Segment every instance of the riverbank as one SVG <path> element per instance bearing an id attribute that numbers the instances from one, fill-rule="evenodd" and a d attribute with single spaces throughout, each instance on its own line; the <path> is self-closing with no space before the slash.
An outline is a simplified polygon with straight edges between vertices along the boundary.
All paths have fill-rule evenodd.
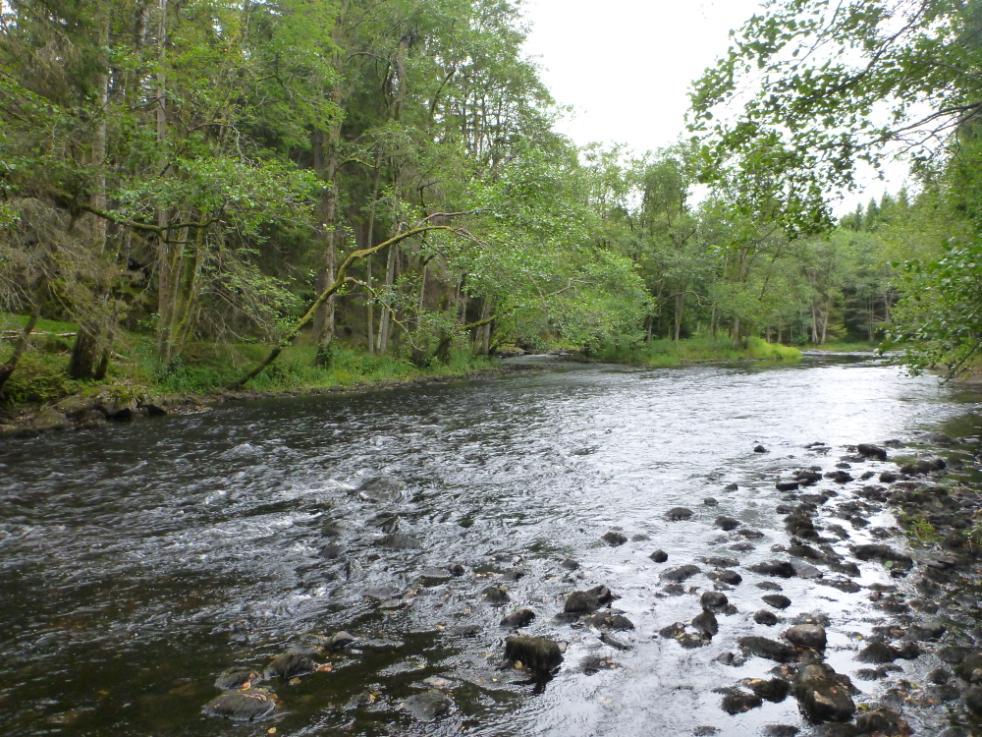
<path id="1" fill-rule="evenodd" d="M 605 361 L 654 368 L 666 368 L 715 363 L 768 362 L 774 363 L 799 361 L 803 355 L 797 348 L 769 342 L 757 337 L 749 337 L 744 347 L 737 347 L 729 338 L 692 338 L 676 341 L 668 339 L 653 340 L 640 346 L 625 348 L 610 348 L 600 352 L 598 358 Z"/>
<path id="2" fill-rule="evenodd" d="M 76 325 L 42 319 L 37 326 L 30 350 L 26 352 L 6 386 L 0 409 L 0 435 L 31 434 L 53 430 L 79 429 L 114 421 L 126 421 L 142 416 L 197 413 L 220 402 L 276 396 L 315 395 L 495 375 L 501 371 L 500 360 L 472 355 L 465 351 L 454 351 L 449 362 L 419 368 L 406 359 L 376 355 L 348 346 L 337 344 L 329 369 L 314 366 L 314 346 L 302 343 L 286 348 L 277 362 L 241 390 L 231 391 L 226 388 L 264 357 L 270 347 L 258 344 L 234 343 L 222 344 L 201 342 L 190 345 L 182 362 L 166 374 L 158 369 L 152 337 L 133 333 L 120 334 L 107 377 L 98 381 L 76 381 L 67 377 L 66 370 Z M 26 317 L 0 314 L 0 329 L 8 331 L 21 326 Z M 0 364 L 6 359 L 11 350 L 9 342 L 0 344 Z"/>

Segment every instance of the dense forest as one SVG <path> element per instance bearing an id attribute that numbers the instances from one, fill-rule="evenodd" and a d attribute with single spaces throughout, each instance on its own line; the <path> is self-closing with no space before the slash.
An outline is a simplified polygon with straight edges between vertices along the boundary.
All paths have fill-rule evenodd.
<path id="1" fill-rule="evenodd" d="M 746 347 L 851 340 L 906 345 L 909 365 L 959 371 L 976 361 L 982 323 L 982 3 L 973 0 L 884 0 L 836 3 L 807 0 L 774 2 L 732 35 L 732 47 L 693 86 L 690 125 L 675 145 L 638 156 L 611 144 L 579 148 L 554 130 L 559 110 L 523 49 L 525 33 L 519 1 L 503 0 L 5 0 L 0 3 L 0 311 L 6 314 L 0 353 L 0 391 L 40 400 L 76 381 L 128 376 L 118 365 L 137 362 L 148 379 L 176 386 L 210 355 L 212 384 L 241 386 L 269 374 L 289 354 L 291 371 L 326 372 L 357 354 L 362 366 L 389 359 L 429 368 L 504 350 L 563 346 L 610 358 L 642 361 L 656 343 L 696 337 Z M 831 211 L 834 195 L 855 185 L 855 168 L 900 151 L 915 164 L 908 187 L 836 220 Z M 30 381 L 56 366 L 46 391 Z"/>

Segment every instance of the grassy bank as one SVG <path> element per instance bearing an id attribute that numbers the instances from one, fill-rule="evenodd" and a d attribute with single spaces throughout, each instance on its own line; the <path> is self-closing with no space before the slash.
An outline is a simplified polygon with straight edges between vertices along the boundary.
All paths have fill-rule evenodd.
<path id="1" fill-rule="evenodd" d="M 73 337 L 62 334 L 75 332 L 76 325 L 41 319 L 35 329 L 37 334 L 4 389 L 1 406 L 8 411 L 24 406 L 51 403 L 70 396 L 92 396 L 103 394 L 123 398 L 145 396 L 162 398 L 215 395 L 256 364 L 270 348 L 264 345 L 243 343 L 222 344 L 195 343 L 188 346 L 182 361 L 165 373 L 156 360 L 153 337 L 125 332 L 116 338 L 108 375 L 103 381 L 72 381 L 66 373 Z M 447 364 L 434 363 L 431 367 L 419 368 L 407 360 L 389 356 L 377 356 L 349 346 L 336 344 L 331 367 L 324 369 L 314 366 L 315 347 L 301 342 L 286 349 L 276 362 L 246 386 L 246 390 L 269 394 L 326 391 L 340 388 L 405 382 L 432 377 L 452 377 L 490 369 L 496 363 L 491 359 L 475 357 L 464 351 L 455 352 Z M 0 331 L 15 330 L 26 322 L 23 316 L 0 314 Z M 12 342 L 0 341 L 0 363 L 6 360 L 12 350 Z"/>
<path id="2" fill-rule="evenodd" d="M 668 339 L 655 340 L 637 347 L 609 349 L 598 355 L 603 360 L 634 365 L 654 367 L 673 367 L 704 363 L 733 363 L 750 361 L 759 362 L 792 362 L 800 360 L 801 352 L 795 348 L 767 342 L 759 338 L 753 337 L 748 339 L 746 347 L 735 346 L 732 340 L 725 338 L 691 338 L 676 342 Z"/>
<path id="3" fill-rule="evenodd" d="M 809 344 L 802 346 L 802 350 L 847 353 L 870 352 L 875 352 L 879 346 L 879 342 L 857 341 L 844 341 L 840 342 L 829 342 L 822 344 Z"/>

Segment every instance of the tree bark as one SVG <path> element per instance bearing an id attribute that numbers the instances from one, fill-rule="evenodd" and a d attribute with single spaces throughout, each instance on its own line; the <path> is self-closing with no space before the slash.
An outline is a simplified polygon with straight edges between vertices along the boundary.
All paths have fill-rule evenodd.
<path id="1" fill-rule="evenodd" d="M 14 372 L 20 360 L 28 345 L 30 336 L 40 317 L 40 305 L 41 299 L 36 299 L 27 323 L 15 343 L 13 352 L 9 359 L 0 367 L 0 396 L 2 396 L 4 386 Z"/>
<path id="2" fill-rule="evenodd" d="M 73 346 L 68 372 L 73 379 L 100 379 L 105 375 L 103 353 L 108 353 L 107 338 L 108 332 L 106 306 L 109 296 L 108 280 L 101 274 L 94 285 L 96 303 L 85 318 L 80 320 L 79 329 Z M 98 120 L 94 123 L 89 162 L 94 169 L 93 187 L 89 200 L 90 207 L 101 211 L 106 209 L 107 194 L 106 162 L 108 146 L 107 114 L 109 87 L 109 73 L 108 62 L 103 62 L 103 66 L 96 78 L 96 86 L 98 105 Z M 82 217 L 89 247 L 96 261 L 101 260 L 106 251 L 107 223 L 105 219 L 90 213 Z M 97 16 L 98 41 L 101 48 L 108 48 L 110 40 L 110 16 L 104 9 Z"/>

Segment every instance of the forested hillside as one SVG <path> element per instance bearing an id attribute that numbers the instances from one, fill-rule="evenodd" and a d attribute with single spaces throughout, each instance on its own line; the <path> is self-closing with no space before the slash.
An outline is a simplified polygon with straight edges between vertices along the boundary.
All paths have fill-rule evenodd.
<path id="1" fill-rule="evenodd" d="M 45 390 L 30 386 L 39 373 L 56 371 L 73 381 L 112 378 L 117 365 L 137 364 L 146 382 L 173 382 L 209 356 L 211 385 L 242 385 L 264 374 L 292 344 L 292 366 L 330 372 L 342 352 L 381 356 L 427 368 L 516 345 L 529 350 L 561 345 L 612 357 L 644 360 L 648 343 L 694 337 L 734 342 L 821 343 L 834 340 L 900 341 L 913 346 L 912 365 L 970 365 L 979 344 L 980 155 L 979 2 L 855 3 L 825 26 L 822 2 L 788 0 L 748 23 L 729 52 L 694 88 L 692 126 L 673 146 L 638 156 L 607 144 L 580 149 L 553 129 L 559 111 L 524 52 L 521 4 L 510 0 L 4 0 L 0 9 L 0 308 L 6 315 L 0 351 L 0 388 L 22 400 L 51 398 L 72 388 L 49 375 Z M 916 134 L 917 181 L 836 223 L 829 197 L 851 183 L 854 164 Z M 806 62 L 788 50 L 819 38 L 849 47 L 860 68 Z M 736 98 L 737 81 L 752 69 L 767 79 L 765 92 L 745 107 Z M 893 112 L 886 127 L 868 122 L 880 103 Z"/>

